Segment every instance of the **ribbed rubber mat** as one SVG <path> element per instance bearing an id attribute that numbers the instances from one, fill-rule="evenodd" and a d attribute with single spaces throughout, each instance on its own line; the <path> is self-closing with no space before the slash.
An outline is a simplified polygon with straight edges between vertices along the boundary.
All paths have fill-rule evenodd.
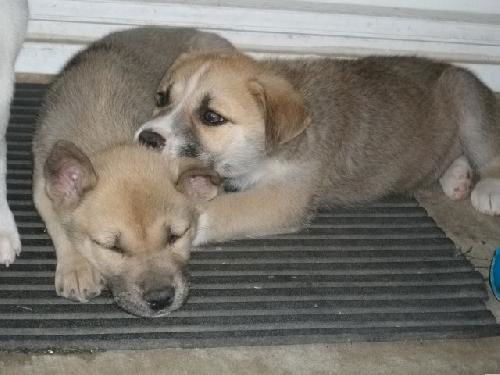
<path id="1" fill-rule="evenodd" d="M 83 305 L 55 296 L 53 284 L 55 260 L 51 242 L 33 206 L 31 198 L 31 140 L 36 116 L 45 86 L 23 84 L 17 86 L 8 136 L 9 151 L 8 196 L 22 236 L 23 253 L 14 265 L 0 270 L 0 349 L 42 350 L 47 349 L 135 349 L 169 347 L 189 347 L 326 342 L 360 340 L 385 340 L 474 337 L 499 335 L 500 329 L 482 301 L 487 297 L 482 278 L 463 257 L 457 254 L 452 243 L 415 201 L 396 198 L 379 202 L 364 208 L 321 211 L 310 227 L 301 233 L 208 246 L 194 252 L 190 268 L 192 277 L 190 298 L 182 309 L 164 318 L 144 319 L 131 316 L 117 308 L 107 294 Z"/>

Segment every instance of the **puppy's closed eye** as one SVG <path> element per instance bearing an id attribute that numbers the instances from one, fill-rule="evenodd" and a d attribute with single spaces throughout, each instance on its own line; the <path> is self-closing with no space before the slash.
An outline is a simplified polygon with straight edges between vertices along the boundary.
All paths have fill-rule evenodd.
<path id="1" fill-rule="evenodd" d="M 173 230 L 171 227 L 167 227 L 166 234 L 166 242 L 169 246 L 174 244 L 186 234 L 190 228 L 189 225 L 181 230 L 175 229 L 177 230 Z"/>
<path id="2" fill-rule="evenodd" d="M 110 243 L 105 243 L 99 240 L 93 239 L 92 237 L 91 241 L 99 246 L 112 251 L 120 254 L 124 254 L 126 253 L 124 249 L 120 245 L 119 239 L 118 237 Z"/>
<path id="3" fill-rule="evenodd" d="M 167 236 L 167 243 L 170 245 L 174 244 L 181 236 L 176 234 L 170 233 Z"/>

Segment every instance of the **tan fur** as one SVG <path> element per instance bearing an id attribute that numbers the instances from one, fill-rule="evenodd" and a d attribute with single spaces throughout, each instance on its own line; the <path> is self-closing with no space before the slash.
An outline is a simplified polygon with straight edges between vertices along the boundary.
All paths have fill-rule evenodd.
<path id="1" fill-rule="evenodd" d="M 374 57 L 345 61 L 330 59 L 256 61 L 240 53 L 194 53 L 185 55 L 166 73 L 159 90 L 171 89 L 171 102 L 168 107 L 156 111 L 156 116 L 141 127 L 161 135 L 166 139 L 163 153 L 177 157 L 187 149 L 226 178 L 226 186 L 237 193 L 220 196 L 208 203 L 201 217 L 196 243 L 289 231 L 299 228 L 318 205 L 349 205 L 361 203 L 394 193 L 410 193 L 438 179 L 456 159 L 465 156 L 482 179 L 472 194 L 472 203 L 478 210 L 490 214 L 500 214 L 500 183 L 497 177 L 499 172 L 500 131 L 495 121 L 495 101 L 491 92 L 471 72 L 446 64 L 418 58 Z M 203 124 L 204 102 L 209 104 L 209 108 L 228 120 L 216 126 Z M 445 189 L 452 195 L 456 184 L 462 183 L 459 179 L 448 178 Z"/>
<path id="2" fill-rule="evenodd" d="M 83 302 L 98 295 L 106 284 L 111 288 L 116 302 L 127 311 L 140 316 L 161 316 L 180 307 L 187 297 L 188 288 L 186 269 L 198 219 L 197 201 L 214 198 L 219 188 L 212 181 L 214 175 L 195 160 L 178 159 L 170 162 L 158 153 L 132 142 L 134 133 L 154 108 L 154 90 L 164 71 L 178 55 L 191 49 L 230 47 L 229 43 L 217 36 L 188 29 L 165 29 L 145 28 L 111 34 L 72 59 L 51 86 L 45 100 L 34 142 L 34 202 L 47 227 L 57 252 L 56 291 L 60 296 Z"/>
<path id="3" fill-rule="evenodd" d="M 289 82 L 282 78 L 268 73 L 258 75 L 255 79 L 248 82 L 250 92 L 256 97 L 264 116 L 266 140 L 266 149 L 271 152 L 280 145 L 285 144 L 297 136 L 306 129 L 310 122 L 310 118 L 307 113 L 302 96 L 294 89 Z"/>

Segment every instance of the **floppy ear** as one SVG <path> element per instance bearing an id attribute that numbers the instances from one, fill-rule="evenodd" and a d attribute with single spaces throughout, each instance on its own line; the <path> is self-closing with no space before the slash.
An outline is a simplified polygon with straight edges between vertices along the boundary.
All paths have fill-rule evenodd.
<path id="1" fill-rule="evenodd" d="M 187 161 L 180 161 L 178 179 L 176 185 L 176 189 L 197 201 L 209 201 L 217 196 L 222 185 L 222 178 L 212 169 L 203 166 L 197 161 L 191 161 L 190 159 Z"/>
<path id="2" fill-rule="evenodd" d="M 266 149 L 269 153 L 280 145 L 288 142 L 300 134 L 310 123 L 310 118 L 306 110 L 302 95 L 285 79 L 270 73 L 265 73 L 260 75 L 255 79 L 250 81 L 250 90 L 261 106 L 263 110 L 265 118 L 266 145 Z"/>
<path id="3" fill-rule="evenodd" d="M 85 193 L 93 188 L 97 182 L 97 176 L 91 163 L 87 156 L 73 143 L 67 141 L 59 140 L 53 147 L 45 163 L 44 170 L 44 176 L 46 180 L 46 190 L 49 197 L 56 205 L 66 208 L 74 207 L 78 204 Z"/>

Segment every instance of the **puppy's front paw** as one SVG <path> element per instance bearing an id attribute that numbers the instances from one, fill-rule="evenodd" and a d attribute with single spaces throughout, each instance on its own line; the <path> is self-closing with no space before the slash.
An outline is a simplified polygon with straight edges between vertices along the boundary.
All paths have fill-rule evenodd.
<path id="1" fill-rule="evenodd" d="M 481 180 L 480 180 L 474 189 L 471 195 L 471 201 L 474 208 L 483 213 L 490 215 L 500 215 L 500 179 L 492 178 L 486 178 Z"/>
<path id="2" fill-rule="evenodd" d="M 195 237 L 193 241 L 193 246 L 199 246 L 204 244 L 207 242 L 208 222 L 207 214 L 206 213 L 202 213 L 199 218 L 198 223 L 197 229 Z"/>
<path id="3" fill-rule="evenodd" d="M 69 299 L 81 302 L 86 302 L 90 299 L 99 295 L 104 287 L 105 283 L 101 274 L 86 260 L 82 256 L 75 257 L 69 262 L 58 262 L 56 272 L 55 283 L 56 291 L 58 295 Z"/>
<path id="4" fill-rule="evenodd" d="M 10 210 L 6 204 L 4 207 L 0 208 L 0 264 L 4 264 L 7 266 L 14 262 L 16 255 L 19 255 L 21 251 L 21 243 L 20 239 L 13 216 Z"/>

